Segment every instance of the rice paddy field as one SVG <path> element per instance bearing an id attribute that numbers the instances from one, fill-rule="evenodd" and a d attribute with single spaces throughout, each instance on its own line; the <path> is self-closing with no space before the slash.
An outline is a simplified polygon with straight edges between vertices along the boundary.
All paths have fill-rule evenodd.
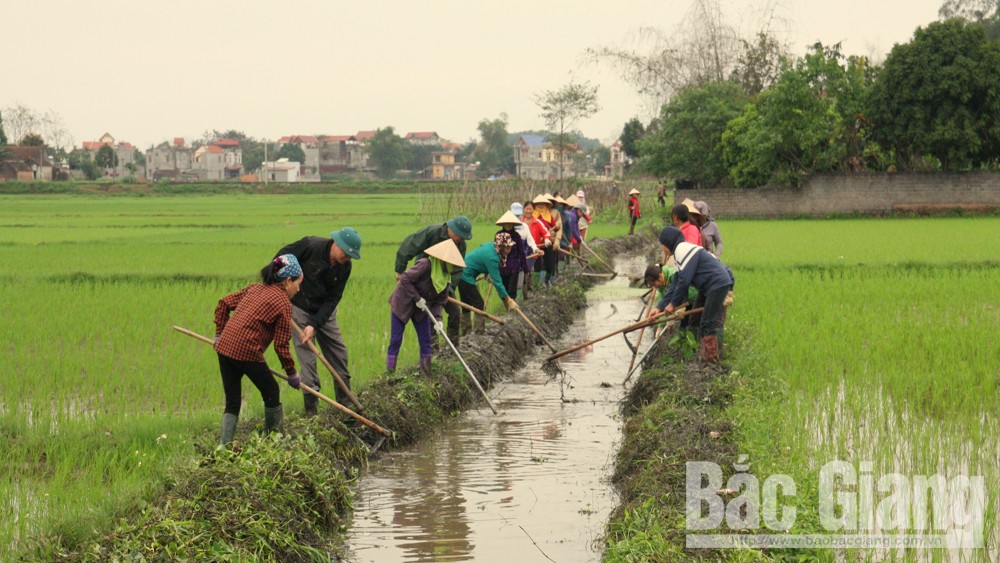
<path id="1" fill-rule="evenodd" d="M 193 441 L 216 432 L 223 401 L 215 354 L 206 346 L 171 330 L 176 324 L 210 336 L 216 300 L 254 280 L 257 271 L 283 244 L 345 226 L 357 227 L 365 241 L 338 315 L 350 351 L 353 385 L 360 387 L 383 372 L 394 255 L 401 239 L 419 227 L 447 219 L 418 216 L 417 195 L 199 195 L 106 197 L 97 195 L 0 196 L 0 301 L 4 305 L 0 347 L 0 559 L 9 559 L 61 535 L 72 543 L 110 525 L 153 497 L 169 478 L 170 468 L 196 459 Z M 726 260 L 738 278 L 730 326 L 741 342 L 733 364 L 746 382 L 734 404 L 740 443 L 756 474 L 787 473 L 803 484 L 815 481 L 816 466 L 833 459 L 872 460 L 876 467 L 911 474 L 943 472 L 985 475 L 991 516 L 1000 490 L 1000 400 L 997 393 L 1000 352 L 996 336 L 1000 313 L 1000 217 L 979 218 L 722 221 Z M 245 382 L 243 418 L 259 417 L 263 409 L 255 388 Z M 300 394 L 283 385 L 282 401 L 292 416 L 302 410 Z M 623 234 L 625 226 L 602 222 L 591 228 L 592 237 Z M 496 227 L 477 221 L 470 248 L 488 239 Z M 408 330 L 401 363 L 416 362 L 416 341 Z M 997 549 L 993 517 L 987 522 L 988 543 Z M 332 380 L 321 374 L 324 391 L 332 391 Z M 802 496 L 802 511 L 809 514 L 809 502 Z"/>

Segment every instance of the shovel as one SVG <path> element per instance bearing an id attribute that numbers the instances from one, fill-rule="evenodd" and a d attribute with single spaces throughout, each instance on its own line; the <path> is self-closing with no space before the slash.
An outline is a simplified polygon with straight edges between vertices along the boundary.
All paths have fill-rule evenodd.
<path id="1" fill-rule="evenodd" d="M 379 442 L 371 449 L 373 452 L 379 448 L 386 437 L 392 437 L 392 432 L 385 429 L 368 419 L 346 407 L 304 384 L 299 384 L 301 389 L 313 395 L 341 411 L 351 416 L 363 424 L 383 435 Z M 178 326 L 173 326 L 174 329 L 180 332 L 210 345 L 215 345 L 213 340 L 189 330 Z M 270 369 L 272 375 L 287 381 L 287 376 L 273 369 Z"/>
<path id="2" fill-rule="evenodd" d="M 418 306 L 426 312 L 434 326 L 435 330 L 437 330 L 453 350 L 472 380 L 475 386 L 485 399 L 489 407 L 494 414 L 498 414 L 498 412 L 485 391 L 476 378 L 468 365 L 448 336 L 442 324 L 435 318 L 426 304 L 418 303 Z"/>

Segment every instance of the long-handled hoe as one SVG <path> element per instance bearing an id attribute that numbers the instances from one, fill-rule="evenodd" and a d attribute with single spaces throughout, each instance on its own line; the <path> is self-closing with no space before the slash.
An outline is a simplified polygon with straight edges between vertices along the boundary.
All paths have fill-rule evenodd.
<path id="1" fill-rule="evenodd" d="M 303 330 L 294 320 L 291 323 L 294 330 L 295 330 L 300 341 L 305 342 L 314 355 L 317 357 L 333 376 L 338 385 L 348 398 L 354 405 L 357 411 L 363 410 L 361 405 L 341 377 L 325 357 L 318 349 L 312 340 L 306 342 Z"/>
<path id="2" fill-rule="evenodd" d="M 376 452 L 384 442 L 387 437 L 391 437 L 393 433 L 345 406 L 333 400 L 305 384 L 300 384 L 300 388 L 306 392 L 311 394 L 335 408 L 354 418 L 366 426 L 374 430 L 382 435 L 373 447 L 369 447 L 370 453 Z M 214 345 L 214 341 L 204 336 L 176 325 L 172 327 L 177 331 L 210 345 Z M 270 368 L 271 374 L 283 380 L 287 381 L 287 377 L 282 373 Z"/>

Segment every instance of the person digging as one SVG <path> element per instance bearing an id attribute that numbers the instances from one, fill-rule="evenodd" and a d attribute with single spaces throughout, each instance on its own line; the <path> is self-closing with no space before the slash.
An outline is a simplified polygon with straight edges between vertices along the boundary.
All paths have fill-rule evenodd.
<path id="1" fill-rule="evenodd" d="M 495 236 L 493 241 L 484 243 L 468 254 L 465 259 L 466 263 L 461 275 L 460 288 L 463 296 L 467 296 L 469 305 L 477 309 L 484 310 L 485 306 L 484 300 L 476 284 L 477 277 L 482 274 L 487 274 L 497 294 L 503 301 L 508 311 L 516 310 L 519 306 L 509 295 L 503 283 L 500 270 L 505 263 L 509 254 L 514 247 L 514 241 L 508 232 L 499 232 Z M 482 318 L 477 316 L 476 331 L 482 331 L 485 322 Z"/>
<path id="2" fill-rule="evenodd" d="M 407 322 L 412 322 L 417 334 L 420 350 L 420 374 L 426 377 L 430 377 L 432 352 L 432 320 L 424 309 L 429 309 L 436 320 L 440 322 L 443 307 L 447 302 L 454 268 L 465 268 L 465 262 L 456 244 L 449 239 L 427 248 L 424 257 L 417 259 L 413 266 L 402 273 L 389 299 L 391 314 L 391 335 L 386 358 L 386 369 L 389 374 L 395 372 L 405 329 Z"/>
<path id="3" fill-rule="evenodd" d="M 336 371 L 348 389 L 350 388 L 350 374 L 348 366 L 348 351 L 337 322 L 337 310 L 352 270 L 352 260 L 361 258 L 361 238 L 358 232 L 350 226 L 331 232 L 330 238 L 309 236 L 282 248 L 279 254 L 291 254 L 297 258 L 302 268 L 303 278 L 301 290 L 292 300 L 292 319 L 303 328 L 303 338 L 293 335 L 296 354 L 299 360 L 302 382 L 318 391 L 321 387 L 316 365 L 317 359 L 307 343 L 315 339 L 323 355 Z M 303 393 L 305 412 L 308 417 L 317 413 L 318 399 L 312 394 Z M 338 387 L 336 391 L 336 400 L 343 404 L 347 398 L 346 393 Z"/>

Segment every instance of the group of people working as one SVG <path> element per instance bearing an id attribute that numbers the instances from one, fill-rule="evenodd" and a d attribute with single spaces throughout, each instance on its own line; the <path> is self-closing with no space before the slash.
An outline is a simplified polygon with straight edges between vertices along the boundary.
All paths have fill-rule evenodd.
<path id="1" fill-rule="evenodd" d="M 721 261 L 723 246 L 720 230 L 712 217 L 709 206 L 704 202 L 694 202 L 686 198 L 682 203 L 674 206 L 671 212 L 672 226 L 665 227 L 659 234 L 659 241 L 664 253 L 664 260 L 647 268 L 643 278 L 647 286 L 658 291 L 656 305 L 649 311 L 649 317 L 655 317 L 663 313 L 670 314 L 683 307 L 703 310 L 699 313 L 683 317 L 680 323 L 681 329 L 696 331 L 701 359 L 708 364 L 718 362 L 726 315 L 726 307 L 732 300 L 735 277 L 731 269 Z"/>
<path id="2" fill-rule="evenodd" d="M 395 259 L 396 285 L 389 298 L 391 336 L 386 355 L 386 370 L 395 371 L 406 324 L 414 324 L 420 348 L 420 372 L 429 375 L 433 350 L 432 327 L 442 328 L 443 311 L 448 313 L 446 336 L 457 346 L 462 334 L 483 326 L 459 305 L 484 310 L 485 301 L 477 286 L 478 277 L 486 276 L 509 311 L 533 288 L 550 285 L 559 273 L 560 249 L 575 248 L 583 241 L 591 218 L 582 190 L 563 200 L 560 194 L 545 194 L 524 202 L 515 202 L 496 222 L 498 229 L 491 239 L 467 253 L 466 242 L 472 239 L 472 223 L 466 216 L 457 216 L 442 224 L 428 226 L 404 238 Z M 277 429 L 283 418 L 279 387 L 264 359 L 264 352 L 272 342 L 290 386 L 320 389 L 313 340 L 349 390 L 348 352 L 336 319 L 338 307 L 351 274 L 352 260 L 361 259 L 361 237 L 355 229 L 346 226 L 327 237 L 306 237 L 282 248 L 260 272 L 261 281 L 220 299 L 215 311 L 215 341 L 225 397 L 220 443 L 228 447 L 235 434 L 241 403 L 241 380 L 244 375 L 257 387 L 264 401 L 264 432 Z M 314 394 L 303 393 L 306 416 L 317 413 L 318 400 Z M 300 368 L 297 372 L 288 343 L 292 339 Z M 337 402 L 344 402 L 346 391 L 336 388 Z"/>

